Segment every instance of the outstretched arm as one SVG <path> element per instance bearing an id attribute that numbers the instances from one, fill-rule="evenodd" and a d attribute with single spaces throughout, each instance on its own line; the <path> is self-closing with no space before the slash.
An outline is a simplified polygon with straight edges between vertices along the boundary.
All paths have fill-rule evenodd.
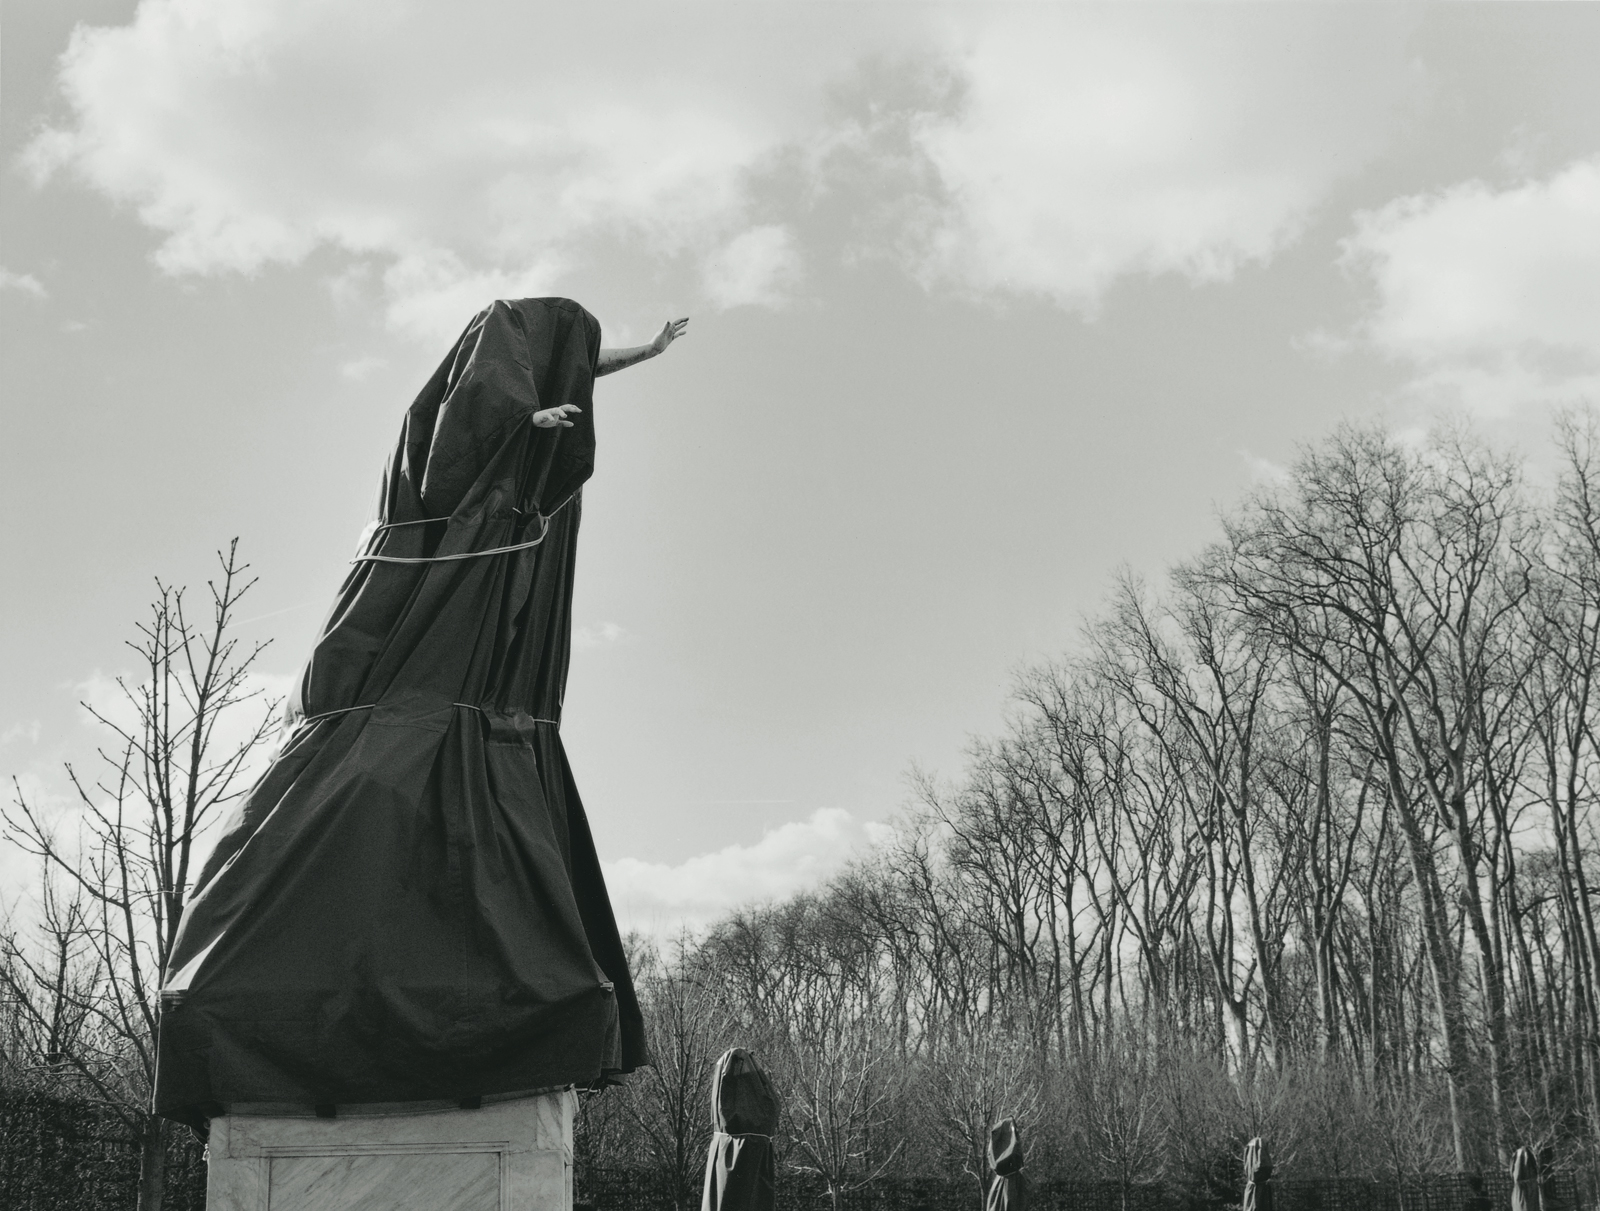
<path id="1" fill-rule="evenodd" d="M 688 317 L 668 321 L 654 339 L 647 345 L 621 349 L 601 349 L 595 373 L 597 377 L 622 369 L 657 355 L 665 350 L 670 343 L 685 331 Z M 574 427 L 568 416 L 581 410 L 575 405 L 568 404 L 535 412 L 532 419 L 535 426 L 543 428 Z"/>
<path id="2" fill-rule="evenodd" d="M 618 349 L 601 349 L 595 373 L 597 377 L 617 371 L 662 353 L 670 343 L 685 331 L 689 318 L 670 320 L 649 344 L 635 347 Z"/>

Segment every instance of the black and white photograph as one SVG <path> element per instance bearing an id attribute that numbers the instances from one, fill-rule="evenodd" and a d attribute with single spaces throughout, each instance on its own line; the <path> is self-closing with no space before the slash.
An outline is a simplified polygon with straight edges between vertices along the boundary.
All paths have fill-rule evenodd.
<path id="1" fill-rule="evenodd" d="M 0 56 L 0 1211 L 1600 1211 L 1600 4 L 994 0 L 2 0 Z"/>

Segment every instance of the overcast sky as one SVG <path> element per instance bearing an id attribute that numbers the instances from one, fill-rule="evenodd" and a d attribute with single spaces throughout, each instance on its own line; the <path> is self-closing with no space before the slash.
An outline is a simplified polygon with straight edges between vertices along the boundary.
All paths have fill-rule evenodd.
<path id="1" fill-rule="evenodd" d="M 156 576 L 199 585 L 214 549 L 235 535 L 262 578 L 245 611 L 274 686 L 295 674 L 347 565 L 403 410 L 471 314 L 493 298 L 563 293 L 595 312 L 611 345 L 643 341 L 670 315 L 691 314 L 689 334 L 664 357 L 599 384 L 597 472 L 585 495 L 574 654 L 563 731 L 624 921 L 659 928 L 821 879 L 902 805 L 912 763 L 954 777 L 967 738 L 996 726 L 1016 667 L 1067 648 L 1121 565 L 1154 576 L 1216 534 L 1216 512 L 1346 416 L 1417 425 L 1438 407 L 1471 411 L 1501 439 L 1536 448 L 1552 406 L 1600 396 L 1600 6 L 943 6 L 910 4 L 541 4 L 518 0 L 8 0 L 4 12 L 0 275 L 4 346 L 0 770 L 49 796 L 61 757 L 85 757 L 93 736 L 74 703 L 131 666 L 122 646 Z"/>

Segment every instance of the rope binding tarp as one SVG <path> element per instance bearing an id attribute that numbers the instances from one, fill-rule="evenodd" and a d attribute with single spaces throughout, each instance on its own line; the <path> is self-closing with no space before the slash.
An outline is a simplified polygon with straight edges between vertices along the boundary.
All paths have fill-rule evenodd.
<path id="1" fill-rule="evenodd" d="M 418 557 L 404 557 L 373 554 L 366 554 L 355 557 L 351 563 L 374 562 L 405 564 L 422 564 L 455 561 L 514 552 L 533 548 L 542 544 L 548 534 L 551 517 L 540 514 L 531 514 L 539 518 L 541 525 L 540 535 L 535 539 L 521 543 L 502 546 L 479 551 L 472 551 L 440 556 Z M 449 518 L 430 518 L 407 522 L 387 523 L 378 526 L 373 532 L 374 539 L 386 530 L 403 526 L 449 521 Z"/>

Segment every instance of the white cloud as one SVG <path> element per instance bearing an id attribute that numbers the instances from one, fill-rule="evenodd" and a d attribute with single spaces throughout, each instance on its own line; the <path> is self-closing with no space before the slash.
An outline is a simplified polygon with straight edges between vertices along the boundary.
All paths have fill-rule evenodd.
<path id="1" fill-rule="evenodd" d="M 951 55 L 962 101 L 952 116 L 929 116 L 917 133 L 950 201 L 923 251 L 921 272 L 973 288 L 1043 294 L 1090 313 L 1115 279 L 1129 273 L 1181 274 L 1197 281 L 1224 280 L 1248 262 L 1263 262 L 1295 239 L 1336 181 L 1354 171 L 1381 145 L 1384 130 L 1413 87 L 1393 18 L 1366 10 L 1358 23 L 1337 11 L 1063 5 L 961 10 Z"/>
<path id="2" fill-rule="evenodd" d="M 715 306 L 723 309 L 742 305 L 781 306 L 788 291 L 799 278 L 800 258 L 792 232 L 781 225 L 763 225 L 745 231 L 714 252 L 708 259 L 704 274 L 706 292 Z"/>
<path id="3" fill-rule="evenodd" d="M 1370 278 L 1377 294 L 1364 333 L 1378 348 L 1418 368 L 1417 393 L 1448 397 L 1484 412 L 1500 413 L 1525 402 L 1600 399 L 1600 157 L 1576 161 L 1550 177 L 1500 189 L 1472 180 L 1435 194 L 1404 197 L 1356 217 L 1356 231 L 1345 243 L 1345 264 Z"/>
<path id="4" fill-rule="evenodd" d="M 900 254 L 921 280 L 966 291 L 1039 293 L 1087 311 L 1120 275 L 1155 272 L 1218 280 L 1292 242 L 1332 186 L 1381 143 L 1409 83 L 1400 18 L 1368 11 L 1355 21 L 1335 10 L 1038 6 L 726 6 L 712 14 L 665 5 L 589 5 L 261 0 L 143 0 L 128 26 L 77 29 L 62 60 L 61 84 L 73 120 L 36 138 L 24 158 L 39 180 L 67 171 L 135 212 L 164 237 L 155 258 L 171 274 L 249 273 L 332 248 L 349 264 L 333 272 L 335 296 L 374 283 L 391 326 L 432 337 L 450 336 L 490 297 L 558 291 L 609 255 L 653 272 L 682 261 L 715 306 L 777 305 L 816 252 L 804 239 L 849 243 L 828 222 L 872 231 L 871 244 Z M 848 195 L 829 174 L 850 170 L 872 182 L 846 213 L 813 211 L 817 198 Z M 911 77 L 949 86 L 905 91 Z"/>
<path id="5" fill-rule="evenodd" d="M 388 299 L 387 317 L 392 328 L 427 336 L 455 335 L 489 299 L 546 296 L 556 292 L 564 272 L 556 256 L 545 256 L 520 269 L 475 269 L 454 252 L 434 248 L 424 253 L 404 253 L 384 272 L 383 281 Z"/>
<path id="6" fill-rule="evenodd" d="M 377 356 L 367 355 L 350 360 L 341 364 L 338 370 L 342 378 L 353 382 L 363 382 L 375 372 L 388 366 L 387 360 Z"/>
<path id="7" fill-rule="evenodd" d="M 47 293 L 42 283 L 34 275 L 14 272 L 0 265 L 0 291 L 13 290 L 41 299 L 46 297 Z"/>
<path id="8" fill-rule="evenodd" d="M 635 240 L 662 256 L 713 249 L 748 224 L 747 174 L 768 152 L 800 133 L 815 90 L 810 77 L 844 62 L 827 37 L 831 13 L 733 14 L 712 26 L 669 8 L 485 3 L 371 5 L 353 0 L 143 0 L 130 24 L 113 28 L 78 27 L 62 60 L 61 84 L 76 120 L 37 137 L 25 159 L 39 179 L 66 168 L 112 198 L 135 206 L 142 220 L 166 236 L 155 257 L 171 273 L 253 272 L 267 265 L 297 263 L 321 245 L 380 262 L 391 323 L 406 330 L 453 333 L 490 296 L 549 291 L 563 280 L 578 252 L 599 236 Z M 810 37 L 805 63 L 779 53 Z"/>
<path id="9" fill-rule="evenodd" d="M 627 858 L 602 864 L 611 898 L 623 927 L 669 936 L 686 927 L 692 930 L 707 925 L 734 908 L 789 896 L 822 883 L 867 846 L 885 840 L 889 826 L 858 821 L 845 809 L 827 808 L 815 811 L 807 820 L 787 823 L 769 831 L 752 845 L 734 845 L 672 865 Z"/>
<path id="10" fill-rule="evenodd" d="M 599 623 L 581 626 L 574 629 L 572 636 L 573 645 L 580 649 L 592 649 L 613 646 L 633 640 L 635 636 L 625 628 L 614 622 L 605 621 Z"/>
<path id="11" fill-rule="evenodd" d="M 1292 477 L 1290 470 L 1285 466 L 1263 456 L 1256 455 L 1247 449 L 1237 451 L 1244 462 L 1251 482 L 1259 484 L 1271 485 L 1286 484 Z"/>
<path id="12" fill-rule="evenodd" d="M 137 709 L 122 688 L 125 682 L 137 687 L 138 679 L 133 675 L 108 674 L 98 669 L 70 687 L 80 707 L 78 714 L 80 722 L 91 727 L 101 726 L 95 715 L 103 717 L 116 726 L 130 731 L 137 727 L 139 722 Z"/>
<path id="13" fill-rule="evenodd" d="M 105 737 L 96 714 L 132 734 L 138 735 L 140 724 L 138 708 L 124 688 L 124 684 L 137 696 L 143 683 L 132 673 L 119 677 L 98 670 L 72 687 L 80 704 L 79 717 L 107 752 L 116 753 L 115 739 Z M 277 702 L 274 718 L 281 718 L 281 705 L 298 679 L 298 674 L 276 674 L 257 671 L 247 674 L 241 692 L 249 697 L 217 716 L 209 739 L 215 753 L 234 751 L 249 738 L 265 710 Z M 237 780 L 238 787 L 247 787 L 267 767 L 276 735 L 257 748 Z"/>
<path id="14" fill-rule="evenodd" d="M 31 745 L 38 745 L 42 732 L 42 724 L 37 718 L 24 722 L 13 723 L 0 731 L 0 746 L 20 741 L 25 741 Z"/>

